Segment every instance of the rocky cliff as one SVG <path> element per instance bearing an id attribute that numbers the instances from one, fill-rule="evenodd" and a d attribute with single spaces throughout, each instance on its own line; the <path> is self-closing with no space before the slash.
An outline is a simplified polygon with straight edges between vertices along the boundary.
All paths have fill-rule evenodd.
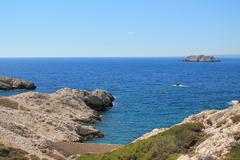
<path id="1" fill-rule="evenodd" d="M 190 116 L 181 123 L 198 122 L 203 123 L 204 127 L 203 132 L 208 136 L 204 141 L 197 145 L 194 151 L 193 155 L 186 154 L 181 156 L 178 160 L 191 160 L 210 159 L 219 160 L 228 159 L 232 159 L 231 152 L 237 147 L 239 147 L 240 133 L 240 104 L 238 103 L 231 107 L 223 110 L 214 110 L 204 111 L 196 115 Z"/>
<path id="2" fill-rule="evenodd" d="M 80 142 L 87 140 L 94 137 L 103 137 L 102 133 L 91 126 L 90 124 L 95 122 L 101 120 L 101 116 L 99 112 L 107 109 L 113 105 L 112 103 L 114 98 L 109 92 L 99 89 L 92 91 L 79 90 L 75 89 L 64 88 L 50 94 L 46 94 L 35 92 L 28 92 L 8 97 L 0 97 L 0 144 L 20 149 L 25 151 L 31 155 L 35 155 L 41 158 L 45 158 L 50 159 L 56 155 L 61 156 L 51 147 L 51 143 L 63 141 Z"/>
<path id="3" fill-rule="evenodd" d="M 29 90 L 36 89 L 36 85 L 34 83 L 27 81 L 13 78 L 5 77 L 0 77 L 0 90 L 5 90 L 20 89 L 25 89 Z"/>
<path id="4" fill-rule="evenodd" d="M 219 62 L 220 60 L 213 56 L 208 56 L 202 55 L 196 56 L 198 55 L 194 55 L 192 56 L 188 56 L 184 58 L 184 61 L 189 62 Z"/>

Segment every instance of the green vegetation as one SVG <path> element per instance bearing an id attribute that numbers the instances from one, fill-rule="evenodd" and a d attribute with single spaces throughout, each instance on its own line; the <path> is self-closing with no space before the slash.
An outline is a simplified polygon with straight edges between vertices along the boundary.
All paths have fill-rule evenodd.
<path id="1" fill-rule="evenodd" d="M 227 156 L 226 160 L 240 160 L 240 144 L 237 144 L 231 151 Z"/>
<path id="2" fill-rule="evenodd" d="M 192 148 L 200 142 L 202 141 L 205 136 L 203 132 L 201 132 L 204 126 L 200 123 L 187 123 L 181 125 L 175 126 L 168 130 L 164 132 L 145 140 L 139 141 L 133 144 L 130 144 L 125 146 L 110 153 L 100 154 L 90 154 L 81 156 L 76 160 L 175 160 L 182 154 L 192 152 Z"/>

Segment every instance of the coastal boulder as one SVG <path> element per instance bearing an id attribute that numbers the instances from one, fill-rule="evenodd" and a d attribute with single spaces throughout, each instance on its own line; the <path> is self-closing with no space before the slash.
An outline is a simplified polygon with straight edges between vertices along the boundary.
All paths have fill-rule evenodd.
<path id="1" fill-rule="evenodd" d="M 72 96 L 74 100 L 75 99 L 78 99 L 82 102 L 76 102 L 79 103 L 83 103 L 89 107 L 97 111 L 103 111 L 113 106 L 114 96 L 113 98 L 112 94 L 106 91 L 101 89 L 97 89 L 93 91 L 79 90 L 67 88 L 65 88 L 58 90 L 56 93 L 59 97 L 60 95 L 63 100 L 64 98 Z"/>
<path id="2" fill-rule="evenodd" d="M 107 109 L 109 107 L 113 106 L 113 105 L 112 101 L 113 103 L 114 97 L 111 95 L 112 94 L 104 90 L 98 89 L 97 89 L 93 91 L 88 94 L 85 98 L 85 103 L 92 108 L 98 111 L 103 111 Z"/>
<path id="3" fill-rule="evenodd" d="M 191 55 L 193 56 L 188 56 L 184 58 L 184 61 L 187 62 L 219 62 L 220 60 L 213 56 L 198 55 Z"/>
<path id="4" fill-rule="evenodd" d="M 0 77 L 0 90 L 6 90 L 21 89 L 25 89 L 29 90 L 36 89 L 36 85 L 32 82 L 27 81 L 13 78 L 7 77 Z"/>

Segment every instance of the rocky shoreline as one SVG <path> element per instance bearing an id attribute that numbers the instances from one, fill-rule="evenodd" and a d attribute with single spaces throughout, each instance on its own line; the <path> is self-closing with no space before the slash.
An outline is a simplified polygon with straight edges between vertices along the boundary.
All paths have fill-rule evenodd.
<path id="1" fill-rule="evenodd" d="M 130 159 L 157 160 L 161 159 L 182 160 L 237 160 L 240 156 L 240 103 L 237 103 L 223 110 L 207 110 L 195 115 L 190 116 L 180 123 L 169 128 L 165 128 L 155 129 L 134 141 L 130 144 L 109 153 L 101 154 L 84 155 L 79 157 L 77 160 L 86 160 L 125 159 Z"/>
<path id="2" fill-rule="evenodd" d="M 25 151 L 30 155 L 34 155 L 40 158 L 54 159 L 52 155 L 63 157 L 59 152 L 50 147 L 53 142 L 59 142 L 63 141 L 72 142 L 82 142 L 95 137 L 103 137 L 102 133 L 90 125 L 93 123 L 101 120 L 101 116 L 99 111 L 104 111 L 113 106 L 114 97 L 108 92 L 104 90 L 98 89 L 91 91 L 80 90 L 67 88 L 63 88 L 55 92 L 56 93 L 47 94 L 36 92 L 29 92 L 7 97 L 4 96 L 0 97 L 0 144 L 20 149 Z"/>
<path id="3" fill-rule="evenodd" d="M 179 125 L 190 123 L 201 123 L 204 127 L 203 131 L 206 137 L 203 141 L 192 148 L 194 150 L 194 154 L 190 153 L 191 154 L 184 154 L 180 156 L 177 160 L 228 160 L 232 150 L 239 146 L 240 140 L 240 101 L 232 106 L 226 109 L 222 110 L 207 110 L 195 115 L 193 115 L 187 118 L 182 122 Z M 169 129 L 163 128 L 155 129 L 151 132 L 147 133 L 133 142 L 134 143 L 139 142 L 137 141 L 145 140 L 151 137 L 164 132 Z M 240 154 L 240 149 L 239 152 Z"/>

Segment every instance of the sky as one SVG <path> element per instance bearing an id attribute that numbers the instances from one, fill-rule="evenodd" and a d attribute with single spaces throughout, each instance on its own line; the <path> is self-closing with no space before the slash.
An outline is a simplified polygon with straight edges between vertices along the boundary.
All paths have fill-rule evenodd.
<path id="1" fill-rule="evenodd" d="M 20 0 L 2 0 L 0 3 L 0 57 L 162 57 L 181 56 L 193 54 L 232 55 L 240 55 L 240 0 Z"/>

